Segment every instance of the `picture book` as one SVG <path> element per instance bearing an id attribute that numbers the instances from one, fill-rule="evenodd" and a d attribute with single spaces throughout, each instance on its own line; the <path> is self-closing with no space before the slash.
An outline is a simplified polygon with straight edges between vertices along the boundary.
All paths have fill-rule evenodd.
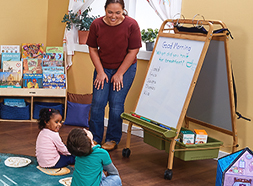
<path id="1" fill-rule="evenodd" d="M 29 74 L 25 73 L 27 74 L 23 74 L 23 88 L 43 88 L 42 80 L 43 78 L 42 74 Z"/>
<path id="2" fill-rule="evenodd" d="M 21 73 L 11 72 L 0 72 L 0 88 L 21 88 L 22 80 L 22 75 Z"/>
<path id="3" fill-rule="evenodd" d="M 57 67 L 55 66 L 59 67 L 62 67 L 63 65 L 63 61 L 51 60 L 43 60 L 42 63 L 43 63 L 42 66 L 45 67 Z"/>
<path id="4" fill-rule="evenodd" d="M 43 88 L 50 89 L 65 89 L 66 87 L 66 79 L 65 74 L 53 74 L 47 73 L 49 74 L 43 73 Z"/>
<path id="5" fill-rule="evenodd" d="M 63 53 L 44 53 L 43 56 L 43 60 L 56 60 L 63 61 Z"/>
<path id="6" fill-rule="evenodd" d="M 0 53 L 20 53 L 20 46 L 18 45 L 1 45 L 1 49 Z"/>
<path id="7" fill-rule="evenodd" d="M 29 58 L 27 59 L 22 59 L 23 61 L 23 73 L 28 73 L 33 74 L 37 73 L 38 74 L 42 74 L 42 59 L 35 59 Z"/>
<path id="8" fill-rule="evenodd" d="M 43 44 L 41 43 L 23 43 L 21 49 L 22 54 L 22 58 L 41 58 L 39 59 L 43 58 L 44 49 L 43 48 Z"/>
<path id="9" fill-rule="evenodd" d="M 2 53 L 1 60 L 4 61 L 20 61 L 20 53 Z"/>
<path id="10" fill-rule="evenodd" d="M 20 61 L 20 53 L 2 53 L 1 58 L 1 68 L 3 68 L 3 61 Z"/>
<path id="11" fill-rule="evenodd" d="M 22 74 L 23 68 L 22 61 L 3 61 L 3 72 L 17 72 Z"/>
<path id="12" fill-rule="evenodd" d="M 26 105 L 25 100 L 23 99 L 9 98 L 5 98 L 4 101 L 4 105 L 6 105 L 14 107 L 25 107 Z"/>
<path id="13" fill-rule="evenodd" d="M 46 49 L 46 53 L 63 53 L 63 47 L 61 47 L 49 46 L 51 47 L 47 46 Z"/>
<path id="14" fill-rule="evenodd" d="M 44 73 L 47 74 L 64 74 L 64 67 L 42 67 L 43 75 Z"/>
<path id="15" fill-rule="evenodd" d="M 194 129 L 195 137 L 195 144 L 200 144 L 207 143 L 208 136 L 206 131 L 203 129 Z"/>

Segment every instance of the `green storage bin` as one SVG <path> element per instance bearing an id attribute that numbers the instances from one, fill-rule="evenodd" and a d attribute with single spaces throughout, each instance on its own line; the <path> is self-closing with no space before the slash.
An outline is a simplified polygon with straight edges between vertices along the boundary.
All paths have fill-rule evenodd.
<path id="1" fill-rule="evenodd" d="M 159 135 L 149 131 L 145 130 L 144 131 L 144 136 L 143 141 L 148 144 L 160 150 L 165 150 L 165 142 L 163 136 L 164 135 Z"/>
<path id="2" fill-rule="evenodd" d="M 220 141 L 210 137 L 208 137 L 207 143 L 203 144 L 201 144 L 185 145 L 184 143 L 177 141 L 176 144 L 175 149 L 183 149 L 188 148 L 184 151 L 176 151 L 174 152 L 174 156 L 181 159 L 182 160 L 186 161 L 197 160 L 208 159 L 217 158 L 218 156 L 219 151 L 220 147 L 223 143 Z M 165 150 L 168 154 L 169 153 L 171 141 L 170 139 L 166 139 L 165 144 Z M 201 150 L 200 148 L 215 148 L 213 149 L 205 149 Z"/>

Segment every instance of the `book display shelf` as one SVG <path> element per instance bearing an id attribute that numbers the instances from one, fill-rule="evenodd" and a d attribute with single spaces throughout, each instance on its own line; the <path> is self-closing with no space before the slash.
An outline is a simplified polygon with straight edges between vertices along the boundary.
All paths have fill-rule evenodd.
<path id="1" fill-rule="evenodd" d="M 19 68 L 23 70 L 23 74 L 19 69 L 15 69 L 7 63 L 11 60 L 1 58 L 1 62 L 10 66 L 10 68 L 2 69 L 2 77 L 0 91 L 0 121 L 23 122 L 35 122 L 39 117 L 39 111 L 43 108 L 54 108 L 60 111 L 60 112 L 64 121 L 65 120 L 67 103 L 67 81 L 66 58 L 64 53 L 62 47 L 47 47 L 46 52 L 41 51 L 40 58 L 35 57 L 33 51 L 23 57 L 26 53 L 23 50 L 24 46 L 28 46 L 28 44 L 24 45 L 22 43 L 22 50 L 20 50 L 19 46 L 11 45 L 1 45 L 1 56 L 3 57 L 6 52 L 7 57 L 22 51 L 22 58 L 17 60 L 22 64 Z M 25 101 L 25 107 L 11 106 L 5 104 L 6 100 L 12 100 L 15 99 Z M 12 75 L 8 76 L 3 73 L 8 73 L 13 71 L 13 87 L 17 87 L 16 84 L 21 86 L 17 88 L 9 88 L 12 86 L 5 87 L 3 82 L 5 82 Z M 35 60 L 40 60 L 38 67 L 34 68 L 33 67 Z M 21 73 L 22 79 L 16 82 L 17 76 Z M 13 47 L 17 47 L 15 51 L 14 50 Z M 40 72 L 37 72 L 39 68 L 40 66 Z M 31 70 L 35 70 L 34 72 L 30 72 Z M 27 50 L 29 53 L 29 46 Z M 59 72 L 56 70 L 60 69 Z"/>

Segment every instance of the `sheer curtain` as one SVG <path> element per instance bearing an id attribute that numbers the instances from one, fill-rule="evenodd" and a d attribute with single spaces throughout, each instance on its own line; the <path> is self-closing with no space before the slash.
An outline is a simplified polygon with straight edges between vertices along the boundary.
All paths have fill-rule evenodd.
<path id="1" fill-rule="evenodd" d="M 78 31 L 76 27 L 74 25 L 69 31 L 65 28 L 63 43 L 64 49 L 67 55 L 66 64 L 66 68 L 68 69 L 72 64 L 72 57 L 74 54 L 75 44 L 77 44 L 78 36 Z M 69 2 L 68 11 L 73 10 L 74 14 L 75 13 L 79 12 L 80 14 L 91 5 L 94 0 L 69 0 Z"/>
<path id="2" fill-rule="evenodd" d="M 164 21 L 167 19 L 175 19 L 180 18 L 181 12 L 181 8 L 182 0 L 147 0 L 150 5 L 155 11 L 160 18 Z M 170 27 L 174 25 L 171 24 L 166 24 Z"/>

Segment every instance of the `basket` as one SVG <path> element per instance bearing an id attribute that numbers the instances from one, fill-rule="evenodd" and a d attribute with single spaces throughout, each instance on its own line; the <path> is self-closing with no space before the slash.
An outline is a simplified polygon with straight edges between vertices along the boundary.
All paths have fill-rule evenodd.
<path id="1" fill-rule="evenodd" d="M 41 109 L 45 108 L 49 108 L 57 110 L 59 110 L 59 111 L 63 118 L 64 109 L 64 105 L 60 103 L 43 102 L 34 102 L 33 117 L 33 119 L 39 119 L 39 114 Z"/>
<path id="2" fill-rule="evenodd" d="M 0 116 L 2 119 L 15 120 L 29 120 L 30 118 L 30 103 L 26 102 L 26 106 L 24 107 L 16 107 L 5 105 L 4 104 L 2 101 L 0 105 L 1 105 Z"/>

